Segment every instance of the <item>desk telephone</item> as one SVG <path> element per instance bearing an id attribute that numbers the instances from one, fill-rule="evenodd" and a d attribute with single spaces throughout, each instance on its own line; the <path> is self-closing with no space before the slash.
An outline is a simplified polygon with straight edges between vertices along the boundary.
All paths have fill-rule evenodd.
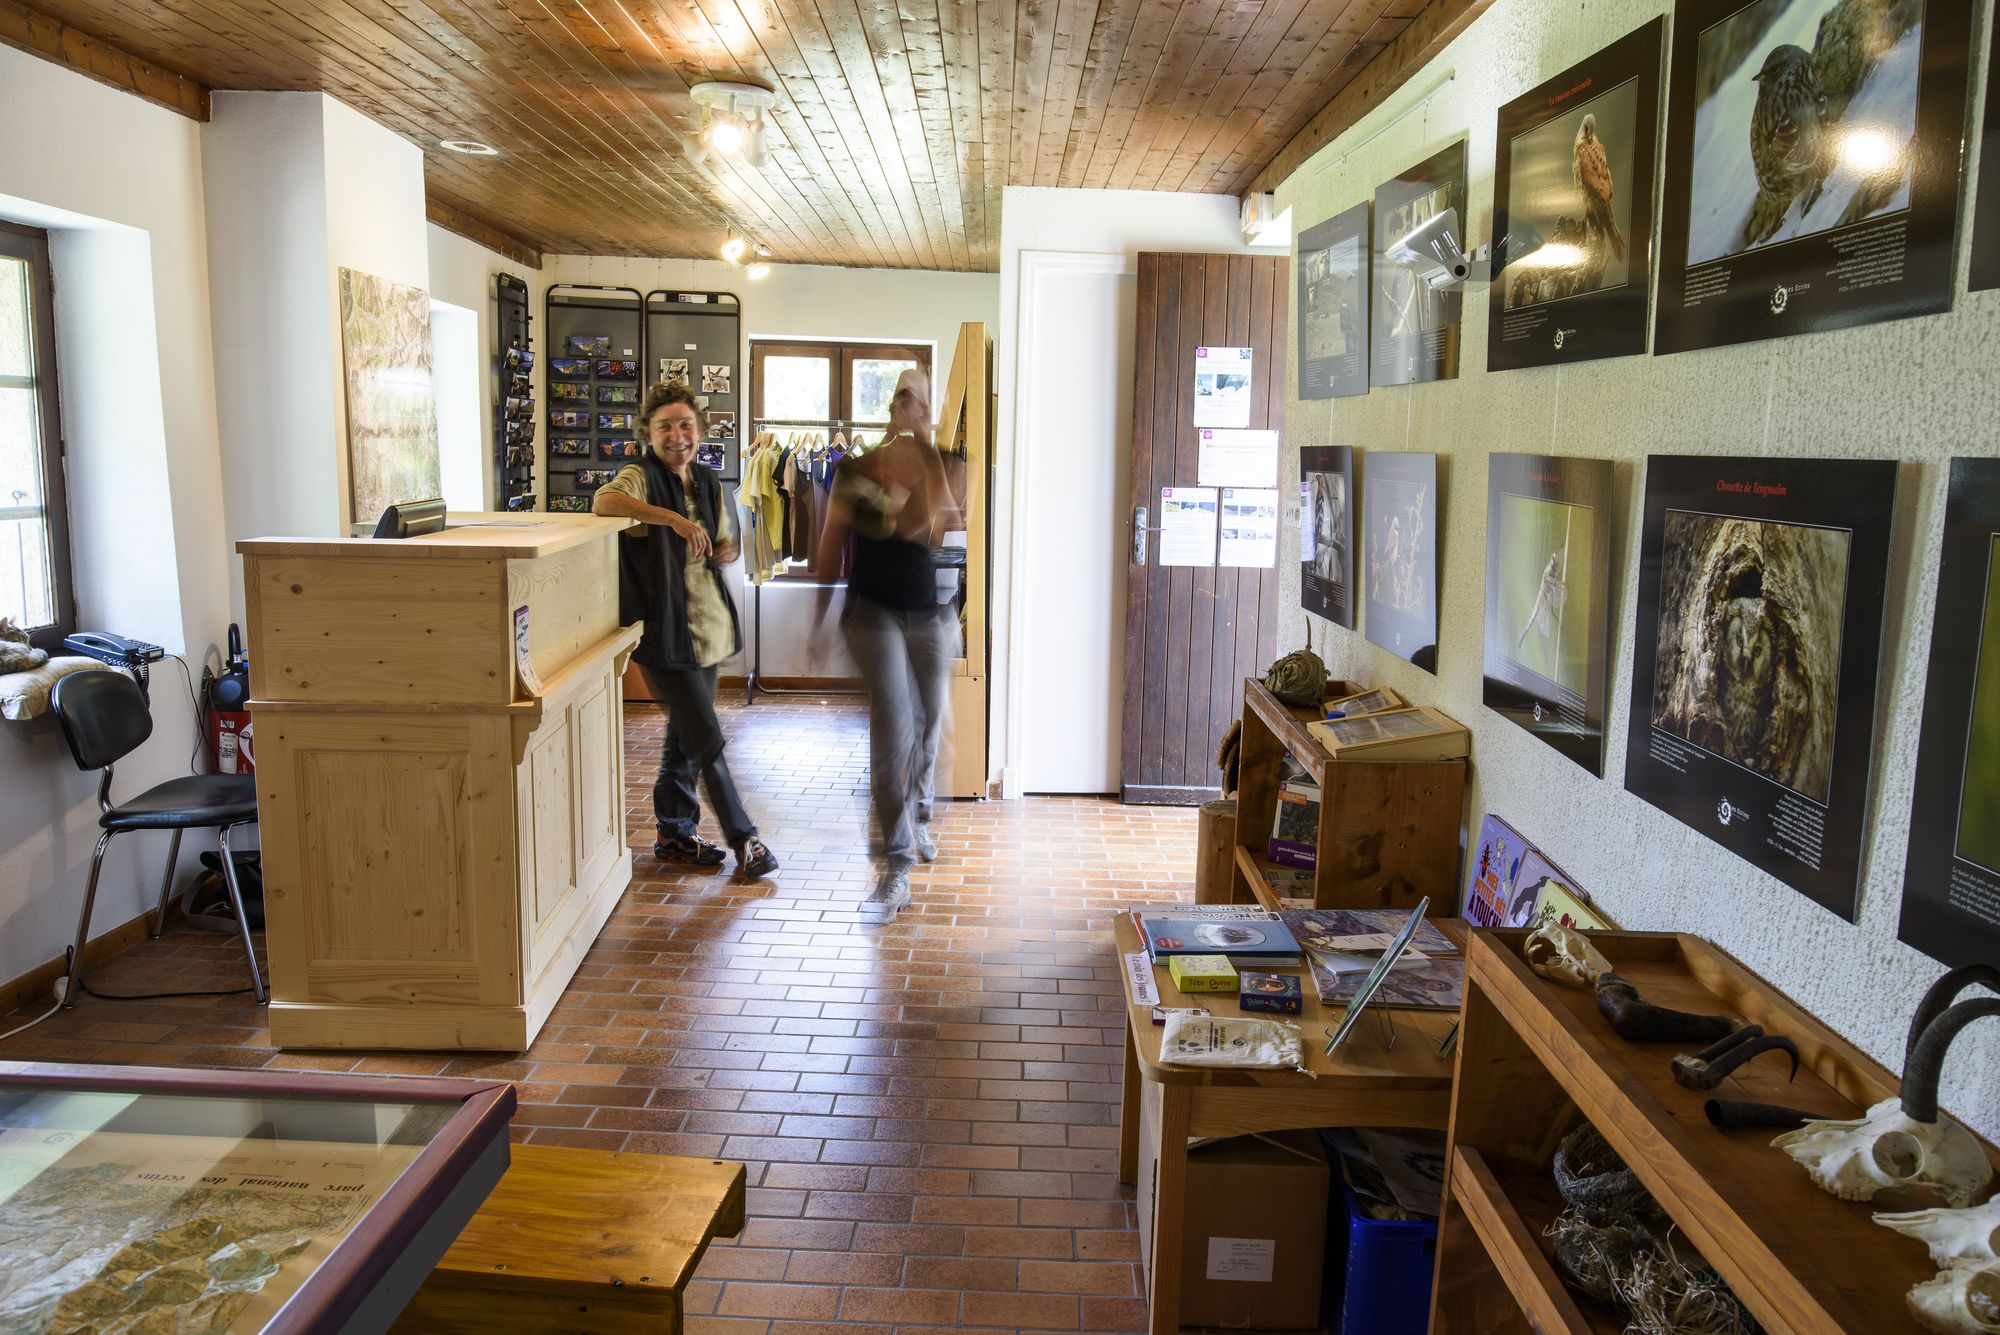
<path id="1" fill-rule="evenodd" d="M 164 651 L 157 645 L 130 639 L 106 632 L 79 631 L 64 638 L 63 647 L 74 652 L 118 667 L 139 669 L 164 657 Z"/>

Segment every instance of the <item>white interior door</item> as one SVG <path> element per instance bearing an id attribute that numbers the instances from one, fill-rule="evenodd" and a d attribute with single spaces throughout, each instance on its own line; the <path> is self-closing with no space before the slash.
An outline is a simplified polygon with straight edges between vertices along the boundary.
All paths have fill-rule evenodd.
<path id="1" fill-rule="evenodd" d="M 1119 790 L 1125 607 L 1122 509 L 1128 486 L 1136 268 L 1122 255 L 1030 251 L 1022 254 L 1018 380 L 1017 568 L 1013 699 L 1018 712 L 1020 790 L 1038 793 L 1111 793 Z"/>

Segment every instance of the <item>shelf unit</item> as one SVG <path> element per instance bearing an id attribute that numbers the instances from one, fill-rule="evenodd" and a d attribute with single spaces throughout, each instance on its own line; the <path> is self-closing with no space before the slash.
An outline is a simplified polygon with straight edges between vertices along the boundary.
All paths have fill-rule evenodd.
<path id="1" fill-rule="evenodd" d="M 1593 993 L 1539 979 L 1520 959 L 1521 931 L 1477 931 L 1470 940 L 1431 1324 L 1432 1335 L 1577 1335 L 1624 1330 L 1622 1316 L 1567 1288 L 1557 1275 L 1545 1229 L 1562 1207 L 1548 1170 L 1557 1141 L 1580 1120 L 1589 1120 L 1633 1170 L 1676 1225 L 1771 1335 L 1882 1335 L 1919 1329 L 1904 1304 L 1907 1290 L 1936 1273 L 1923 1245 L 1872 1223 L 1871 1212 L 1936 1206 L 1929 1192 L 1886 1192 L 1870 1204 L 1837 1200 L 1812 1184 L 1803 1168 L 1772 1146 L 1770 1128 L 1723 1131 L 1708 1125 L 1702 1107 L 1711 1094 L 1683 1089 L 1671 1079 L 1670 1058 L 1691 1045 L 1621 1041 L 1597 1011 Z M 1693 1012 L 1734 1014 L 1794 1040 L 1802 1057 L 1798 1079 L 1787 1083 L 1785 1061 L 1768 1057 L 1735 1071 L 1713 1096 L 1778 1104 L 1845 1119 L 1897 1092 L 1898 1080 L 1715 946 L 1688 935 L 1597 931 L 1591 942 L 1654 1004 Z"/>
<path id="2" fill-rule="evenodd" d="M 494 355 L 492 387 L 495 479 L 494 508 L 501 511 L 533 510 L 536 503 L 535 469 L 536 413 L 533 336 L 527 284 L 512 274 L 496 273 L 494 291 Z M 509 413 L 510 403 L 526 399 L 526 417 Z"/>
<path id="3" fill-rule="evenodd" d="M 1335 762 L 1306 729 L 1318 713 L 1286 707 L 1258 679 L 1248 678 L 1244 685 L 1232 900 L 1256 900 L 1273 909 L 1280 907 L 1269 879 L 1265 853 L 1276 810 L 1284 758 L 1289 752 L 1320 786 L 1322 792 L 1313 900 L 1318 907 L 1412 909 L 1427 894 L 1432 917 L 1448 917 L 1457 913 L 1467 765 L 1463 760 L 1435 761 Z M 1328 683 L 1329 699 L 1366 689 L 1346 681 Z"/>

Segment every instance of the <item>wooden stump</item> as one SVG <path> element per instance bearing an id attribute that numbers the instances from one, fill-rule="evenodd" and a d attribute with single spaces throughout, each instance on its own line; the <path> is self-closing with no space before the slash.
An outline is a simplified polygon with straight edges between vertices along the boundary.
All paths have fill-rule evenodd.
<path id="1" fill-rule="evenodd" d="M 1236 841 L 1236 798 L 1225 798 L 1204 803 L 1199 809 L 1197 831 L 1196 902 L 1206 904 L 1230 903 L 1233 898 L 1234 868 L 1234 848 Z"/>

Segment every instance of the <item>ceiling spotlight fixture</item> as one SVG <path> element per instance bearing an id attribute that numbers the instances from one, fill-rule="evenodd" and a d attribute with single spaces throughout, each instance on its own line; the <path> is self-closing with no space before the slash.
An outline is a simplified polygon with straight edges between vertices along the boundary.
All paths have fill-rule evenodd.
<path id="1" fill-rule="evenodd" d="M 749 243 L 742 236 L 732 235 L 725 242 L 721 249 L 721 258 L 726 262 L 733 265 L 741 264 L 749 251 Z"/>
<path id="2" fill-rule="evenodd" d="M 690 88 L 690 96 L 702 109 L 702 123 L 695 141 L 688 146 L 690 158 L 699 164 L 711 154 L 718 154 L 759 170 L 770 163 L 764 113 L 776 103 L 776 92 L 758 85 L 726 82 L 706 82 Z"/>
<path id="3" fill-rule="evenodd" d="M 465 139 L 440 139 L 440 147 L 446 150 L 462 154 L 478 156 L 498 156 L 498 149 L 481 142 Z"/>
<path id="4" fill-rule="evenodd" d="M 759 261 L 748 266 L 745 272 L 747 279 L 751 281 L 758 281 L 768 276 L 771 271 L 772 266 L 766 262 Z"/>

